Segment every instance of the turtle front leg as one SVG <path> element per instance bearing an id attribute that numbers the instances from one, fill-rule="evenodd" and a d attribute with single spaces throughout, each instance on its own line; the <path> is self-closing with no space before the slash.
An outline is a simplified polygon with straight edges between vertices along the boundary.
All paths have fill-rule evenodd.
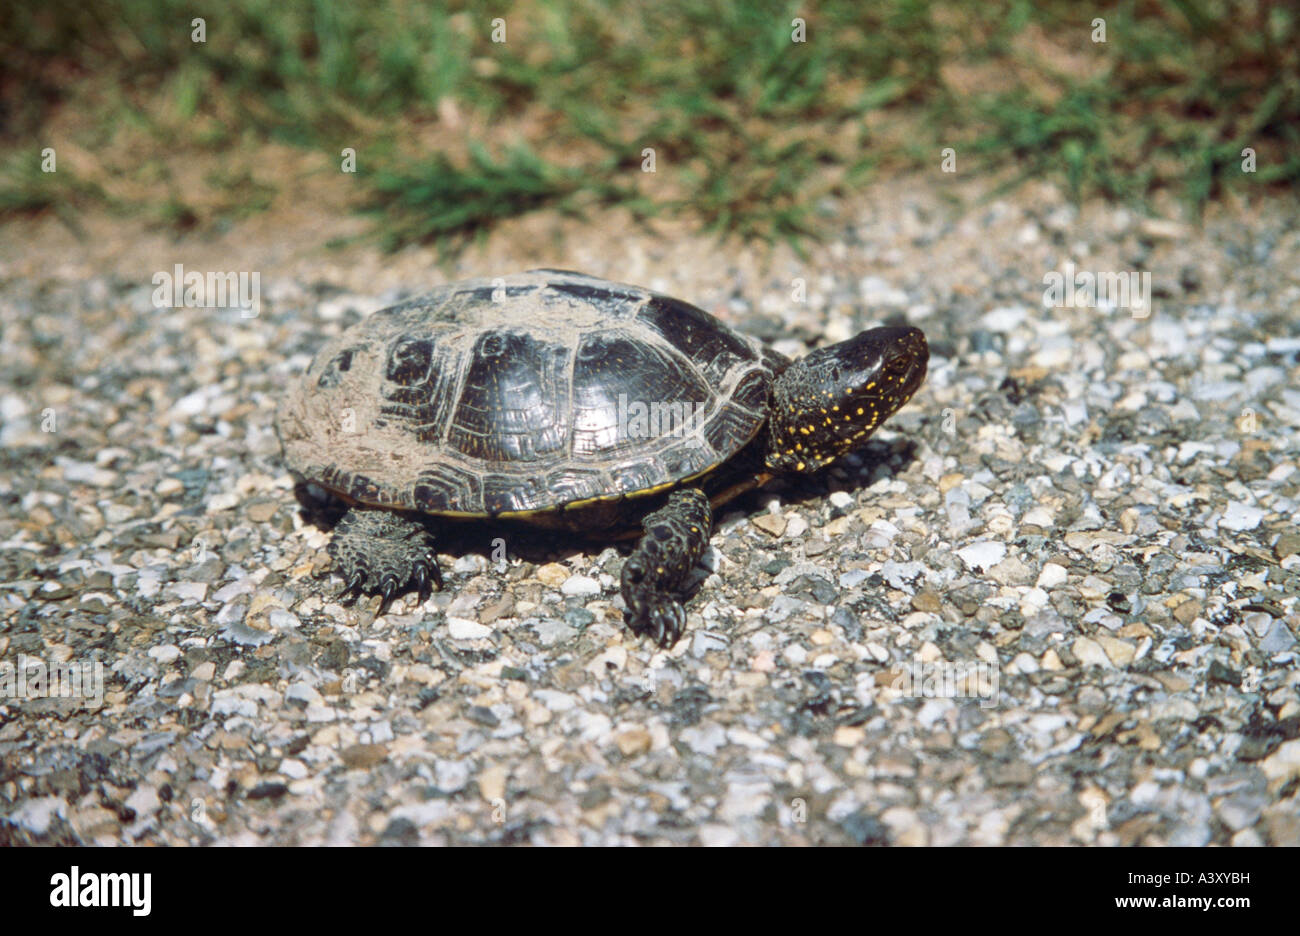
<path id="1" fill-rule="evenodd" d="M 433 549 L 433 538 L 422 523 L 410 517 L 388 510 L 354 507 L 347 512 L 336 526 L 328 550 L 347 584 L 337 597 L 360 594 L 363 590 L 384 595 L 377 617 L 383 616 L 395 595 L 412 585 L 418 589 L 421 604 L 430 594 L 430 578 L 441 590 L 443 582 Z"/>
<path id="2" fill-rule="evenodd" d="M 712 527 L 712 513 L 707 495 L 697 489 L 682 489 L 671 494 L 663 507 L 647 516 L 643 522 L 645 533 L 623 566 L 621 577 L 621 590 L 627 609 L 625 620 L 634 633 L 648 635 L 662 646 L 671 646 L 681 635 L 686 619 L 680 593 L 690 572 L 706 548 Z"/>

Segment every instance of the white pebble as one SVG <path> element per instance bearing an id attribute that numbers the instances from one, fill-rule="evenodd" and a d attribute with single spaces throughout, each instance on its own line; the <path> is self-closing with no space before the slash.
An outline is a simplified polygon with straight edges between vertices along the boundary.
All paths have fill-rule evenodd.
<path id="1" fill-rule="evenodd" d="M 1011 331 L 1027 320 L 1028 310 L 1022 306 L 1006 306 L 992 309 L 981 318 L 980 325 L 988 331 L 1003 333 Z"/>
<path id="2" fill-rule="evenodd" d="M 1022 519 L 1022 523 L 1048 529 L 1054 526 L 1054 519 L 1051 511 L 1042 507 L 1036 507 L 1026 512 Z"/>
<path id="3" fill-rule="evenodd" d="M 591 596 L 600 594 L 601 588 L 598 581 L 585 575 L 573 575 L 563 582 L 560 591 L 566 596 Z"/>
<path id="4" fill-rule="evenodd" d="M 149 649 L 148 655 L 159 662 L 165 664 L 171 663 L 177 660 L 181 655 L 180 649 L 174 645 L 161 645 Z"/>
<path id="5" fill-rule="evenodd" d="M 1044 564 L 1036 582 L 1036 587 L 1042 589 L 1051 589 L 1064 583 L 1069 578 L 1066 568 L 1058 564 L 1049 562 Z"/>
<path id="6" fill-rule="evenodd" d="M 468 619 L 452 617 L 448 619 L 448 628 L 450 636 L 455 639 L 477 639 L 486 637 L 491 634 L 491 628 Z"/>
<path id="7" fill-rule="evenodd" d="M 958 555 L 971 571 L 986 571 L 1004 558 L 1006 554 L 1006 545 L 1000 542 L 989 540 L 980 540 L 957 551 Z"/>
<path id="8" fill-rule="evenodd" d="M 1230 502 L 1225 511 L 1219 525 L 1230 530 L 1239 531 L 1251 530 L 1258 527 L 1263 517 L 1263 511 L 1258 508 L 1238 502 Z"/>
<path id="9" fill-rule="evenodd" d="M 1026 675 L 1036 673 L 1040 666 L 1033 656 L 1025 652 L 1020 652 L 1012 661 L 1011 665 L 1015 671 Z"/>

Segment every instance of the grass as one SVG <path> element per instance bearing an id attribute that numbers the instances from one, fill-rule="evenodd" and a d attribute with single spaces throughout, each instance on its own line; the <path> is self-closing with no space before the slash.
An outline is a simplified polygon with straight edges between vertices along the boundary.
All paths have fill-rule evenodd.
<path id="1" fill-rule="evenodd" d="M 800 244 L 822 232 L 819 211 L 878 171 L 937 164 L 939 147 L 953 145 L 972 167 L 1056 180 L 1077 199 L 1099 194 L 1140 204 L 1164 189 L 1197 209 L 1229 187 L 1288 186 L 1300 179 L 1300 31 L 1294 8 L 1265 0 L 1131 0 L 1080 7 L 1072 2 L 901 0 L 892 3 L 693 0 L 641 0 L 339 4 L 318 0 L 232 0 L 208 13 L 206 42 L 192 42 L 193 5 L 177 0 L 52 1 L 0 6 L 0 98 L 0 166 L 29 156 L 52 122 L 80 138 L 84 150 L 177 160 L 275 143 L 331 153 L 349 145 L 362 154 L 356 180 L 385 247 L 430 241 L 455 249 L 505 218 L 541 208 L 580 212 L 595 204 L 624 204 L 638 216 L 681 214 L 725 236 Z M 0 213 L 80 209 L 112 188 L 67 173 L 39 179 L 26 170 L 0 173 Z M 214 201 L 234 217 L 269 206 L 267 183 L 231 170 L 209 184 L 251 194 L 245 205 Z M 202 202 L 170 193 L 149 211 L 184 228 L 207 223 Z M 1241 150 L 1255 150 L 1259 172 L 1241 172 Z M 1091 40 L 1096 16 L 1106 20 L 1106 43 Z M 505 20 L 506 42 L 492 42 L 493 18 Z M 807 42 L 791 41 L 801 16 Z"/>
<path id="2" fill-rule="evenodd" d="M 93 205 L 108 205 L 110 201 L 106 193 L 95 183 L 86 181 L 67 168 L 46 172 L 42 167 L 46 164 L 47 156 L 39 147 L 23 147 L 4 154 L 0 159 L 0 219 L 7 215 L 28 214 L 51 211 L 65 224 L 75 231 L 79 231 L 77 216 L 79 211 Z"/>
<path id="3" fill-rule="evenodd" d="M 543 161 L 529 146 L 516 146 L 498 161 L 481 145 L 471 145 L 468 164 L 458 168 L 442 153 L 399 170 L 382 168 L 370 179 L 371 196 L 364 209 L 380 217 L 379 231 L 383 245 L 392 250 L 409 243 L 435 241 L 447 248 L 486 232 L 493 222 L 552 204 L 571 210 L 571 199 L 584 190 L 584 179 L 576 172 L 562 170 Z"/>
<path id="4" fill-rule="evenodd" d="M 1030 59 L 1035 82 L 1020 80 L 1003 92 L 975 100 L 974 120 L 987 128 L 974 139 L 974 151 L 995 158 L 1010 158 L 1022 166 L 1024 175 L 1056 176 L 1076 199 L 1094 194 L 1140 202 L 1159 189 L 1171 189 L 1196 210 L 1231 184 L 1295 184 L 1300 178 L 1300 14 L 1293 8 L 1271 3 L 1214 3 L 1203 0 L 1170 0 L 1157 6 L 1160 16 L 1137 16 L 1135 3 L 1118 4 L 1107 20 L 1107 43 L 1097 45 L 1093 74 L 1077 79 L 1039 56 Z M 1242 171 L 1243 149 L 1255 149 L 1259 168 L 1253 179 Z M 1088 33 L 1090 23 L 1071 24 L 1076 37 Z"/>

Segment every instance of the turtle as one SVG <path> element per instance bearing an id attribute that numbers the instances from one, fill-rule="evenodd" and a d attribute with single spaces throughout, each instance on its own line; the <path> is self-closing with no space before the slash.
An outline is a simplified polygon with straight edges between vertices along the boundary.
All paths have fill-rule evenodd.
<path id="1" fill-rule="evenodd" d="M 929 349 L 922 330 L 908 326 L 876 327 L 793 360 L 687 302 L 654 291 L 566 270 L 540 269 L 512 275 L 455 282 L 378 311 L 324 343 L 303 376 L 282 396 L 275 425 L 289 469 L 299 482 L 321 487 L 347 505 L 327 548 L 345 583 L 340 598 L 382 593 L 381 616 L 396 595 L 416 590 L 422 603 L 443 582 L 434 547 L 439 529 L 463 521 L 547 527 L 610 542 L 626 536 L 637 539 L 619 575 L 626 625 L 666 647 L 683 634 L 685 581 L 708 545 L 715 507 L 776 477 L 817 472 L 860 445 L 914 394 L 925 378 Z"/>

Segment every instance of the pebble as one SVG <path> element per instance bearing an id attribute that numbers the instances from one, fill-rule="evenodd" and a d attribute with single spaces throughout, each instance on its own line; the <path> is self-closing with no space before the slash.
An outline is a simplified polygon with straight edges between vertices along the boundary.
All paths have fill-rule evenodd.
<path id="1" fill-rule="evenodd" d="M 980 326 L 994 332 L 1006 333 L 1012 331 L 1024 323 L 1028 318 L 1028 310 L 1022 306 L 996 307 L 980 318 Z"/>
<path id="2" fill-rule="evenodd" d="M 484 801 L 491 803 L 504 799 L 508 774 L 508 769 L 503 765 L 494 765 L 483 770 L 478 774 L 477 781 L 480 795 Z"/>
<path id="3" fill-rule="evenodd" d="M 1118 667 L 1126 666 L 1133 661 L 1136 654 L 1136 646 L 1127 641 L 1103 635 L 1099 635 L 1096 639 L 1096 643 L 1100 645 L 1111 662 Z M 1082 662 L 1083 658 L 1076 650 L 1076 656 L 1079 656 Z"/>
<path id="4" fill-rule="evenodd" d="M 578 632 L 575 628 L 563 620 L 551 618 L 544 619 L 533 619 L 532 624 L 543 646 L 550 646 L 567 644 Z"/>
<path id="5" fill-rule="evenodd" d="M 740 840 L 740 834 L 729 825 L 715 824 L 710 823 L 700 827 L 699 832 L 700 844 L 705 847 L 724 848 L 734 847 Z"/>
<path id="6" fill-rule="evenodd" d="M 299 682 L 291 685 L 285 692 L 285 701 L 297 701 L 307 705 L 323 705 L 323 698 L 315 688 L 303 682 Z"/>
<path id="7" fill-rule="evenodd" d="M 220 633 L 222 637 L 242 646 L 258 647 L 271 642 L 276 636 L 274 632 L 253 627 L 241 620 L 231 621 Z"/>
<path id="8" fill-rule="evenodd" d="M 1100 666 L 1108 668 L 1112 667 L 1112 661 L 1103 648 L 1097 641 L 1084 637 L 1080 637 L 1075 640 L 1071 646 L 1071 653 L 1085 666 Z"/>
<path id="9" fill-rule="evenodd" d="M 1258 508 L 1237 502 L 1230 502 L 1225 510 L 1220 522 L 1220 526 L 1235 531 L 1253 530 L 1258 527 L 1264 516 L 1264 512 Z"/>
<path id="10" fill-rule="evenodd" d="M 560 587 L 570 576 L 570 571 L 566 566 L 556 563 L 551 563 L 539 567 L 535 574 L 538 580 L 549 587 Z"/>
<path id="11" fill-rule="evenodd" d="M 767 619 L 773 623 L 781 623 L 804 607 L 804 601 L 783 594 L 775 597 L 767 611 Z"/>
<path id="12" fill-rule="evenodd" d="M 1023 524 L 1035 526 L 1045 529 L 1049 529 L 1055 526 L 1052 513 L 1048 510 L 1040 507 L 1035 507 L 1026 512 L 1023 516 L 1021 521 Z"/>
<path id="13" fill-rule="evenodd" d="M 957 550 L 957 554 L 970 570 L 980 573 L 984 573 L 998 563 L 1002 561 L 1006 554 L 1006 545 L 1000 542 L 989 540 L 981 540 Z"/>
<path id="14" fill-rule="evenodd" d="M 52 796 L 28 799 L 7 816 L 8 821 L 38 836 L 43 836 L 48 832 L 55 817 L 63 817 L 66 813 L 66 804 L 61 798 Z"/>
<path id="15" fill-rule="evenodd" d="M 1004 585 L 1028 585 L 1034 578 L 1034 572 L 1033 568 L 1016 557 L 1010 557 L 996 564 L 987 570 L 988 576 L 994 581 Z"/>
<path id="16" fill-rule="evenodd" d="M 344 749 L 340 756 L 345 766 L 352 769 L 371 769 L 386 760 L 388 755 L 385 746 L 378 744 L 354 744 Z"/>
<path id="17" fill-rule="evenodd" d="M 159 645 L 149 649 L 148 656 L 156 660 L 160 663 L 166 665 L 174 662 L 181 657 L 181 649 L 173 645 Z"/>
<path id="18" fill-rule="evenodd" d="M 573 575 L 565 580 L 561 586 L 561 594 L 572 597 L 580 597 L 593 596 L 601 593 L 600 583 L 594 579 L 583 575 Z"/>
<path id="19" fill-rule="evenodd" d="M 1197 599 L 1193 598 L 1180 603 L 1173 609 L 1173 615 L 1178 622 L 1185 625 L 1189 625 L 1199 617 L 1203 610 L 1203 603 Z"/>
<path id="20" fill-rule="evenodd" d="M 462 618 L 448 618 L 447 622 L 449 635 L 455 639 L 465 640 L 486 638 L 492 633 L 492 629 L 473 620 Z"/>
<path id="21" fill-rule="evenodd" d="M 1048 562 L 1043 565 L 1036 580 L 1036 587 L 1046 590 L 1051 590 L 1065 583 L 1068 577 L 1068 573 L 1065 567 L 1055 563 Z"/>
<path id="22" fill-rule="evenodd" d="M 456 558 L 451 567 L 454 574 L 462 575 L 471 575 L 485 572 L 489 566 L 488 559 L 476 553 L 470 553 Z"/>
<path id="23" fill-rule="evenodd" d="M 839 577 L 839 584 L 841 589 L 848 590 L 856 587 L 870 577 L 871 573 L 865 570 L 859 569 L 843 573 Z"/>
<path id="24" fill-rule="evenodd" d="M 162 480 L 154 486 L 154 492 L 159 496 L 163 498 L 169 498 L 181 494 L 184 490 L 184 486 L 178 479 L 168 477 Z"/>
<path id="25" fill-rule="evenodd" d="M 682 742 L 688 746 L 695 753 L 710 757 L 719 749 L 727 743 L 726 732 L 721 726 L 713 722 L 703 726 L 687 728 L 681 731 L 679 736 Z"/>
<path id="26" fill-rule="evenodd" d="M 1290 651 L 1296 647 L 1297 641 L 1285 624 L 1280 620 L 1275 619 L 1268 624 L 1265 632 L 1258 642 L 1259 648 L 1268 653 L 1275 654 Z"/>
<path id="27" fill-rule="evenodd" d="M 148 785 L 140 785 L 122 803 L 135 812 L 137 819 L 145 818 L 158 811 L 161 805 L 157 790 Z"/>
<path id="28" fill-rule="evenodd" d="M 1300 739 L 1284 742 L 1268 757 L 1260 763 L 1260 767 L 1270 784 L 1274 788 L 1284 785 L 1300 775 Z"/>
<path id="29" fill-rule="evenodd" d="M 1138 231 L 1145 238 L 1158 241 L 1186 239 L 1190 234 L 1190 229 L 1183 223 L 1171 220 L 1158 218 L 1142 218 L 1138 225 Z"/>
<path id="30" fill-rule="evenodd" d="M 448 585 L 419 608 L 409 595 L 378 619 L 374 599 L 343 603 L 331 596 L 323 491 L 296 490 L 279 453 L 274 406 L 321 345 L 321 320 L 332 334 L 377 303 L 413 297 L 419 262 L 322 266 L 314 279 L 281 281 L 258 328 L 213 329 L 210 311 L 171 309 L 166 328 L 137 328 L 149 288 L 94 275 L 35 282 L 0 275 L 0 294 L 19 352 L 0 380 L 0 442 L 42 448 L 41 407 L 72 414 L 47 464 L 0 476 L 0 656 L 106 663 L 104 705 L 19 708 L 0 728 L 0 746 L 23 761 L 1 798 L 14 835 L 60 842 L 68 825 L 87 844 L 236 844 L 833 845 L 1299 845 L 1296 664 L 1300 391 L 1293 386 L 1300 342 L 1276 311 L 1294 306 L 1288 271 L 1300 268 L 1287 214 L 1269 203 L 1163 241 L 1158 256 L 1178 315 L 1060 306 L 1041 316 L 1041 285 L 1015 271 L 1059 269 L 1063 257 L 1151 266 L 1137 217 L 1103 204 L 1079 213 L 1056 187 L 1037 182 L 954 217 L 926 186 L 844 207 L 856 220 L 830 247 L 836 263 L 805 275 L 806 303 L 789 300 L 796 268 L 733 251 L 701 281 L 697 242 L 632 242 L 627 280 L 650 283 L 649 268 L 685 270 L 661 288 L 763 329 L 794 356 L 883 319 L 923 322 L 933 350 L 925 387 L 863 450 L 816 476 L 783 478 L 728 507 L 690 584 L 686 638 L 667 649 L 627 631 L 617 576 L 628 551 L 555 533 L 520 534 L 505 565 L 451 527 L 438 540 Z M 996 679 L 994 704 L 899 688 L 909 664 L 943 674 L 974 662 Z M 1243 287 L 1231 273 L 1242 242 L 1268 248 Z M 608 259 L 579 237 L 573 263 L 609 275 Z M 111 350 L 112 367 L 97 367 L 82 332 Z M 87 783 L 117 792 L 113 809 L 79 792 Z M 969 254 L 970 243 L 995 244 L 989 259 Z"/>
<path id="31" fill-rule="evenodd" d="M 652 738 L 649 732 L 640 726 L 619 732 L 615 736 L 615 744 L 624 757 L 634 757 L 650 750 L 652 743 Z"/>
<path id="32" fill-rule="evenodd" d="M 1078 585 L 1079 594 L 1083 597 L 1090 600 L 1099 600 L 1107 596 L 1113 589 L 1113 584 L 1095 575 L 1088 575 Z"/>
<path id="33" fill-rule="evenodd" d="M 197 582 L 176 582 L 167 587 L 168 594 L 184 601 L 193 601 L 200 602 L 204 600 L 208 587 L 207 583 Z"/>
<path id="34" fill-rule="evenodd" d="M 847 509 L 855 505 L 854 497 L 845 491 L 835 491 L 830 494 L 828 499 L 832 507 L 842 510 Z"/>
<path id="35" fill-rule="evenodd" d="M 219 513 L 233 508 L 239 505 L 241 499 L 239 494 L 235 492 L 225 492 L 214 495 L 207 503 L 207 513 L 212 514 Z"/>
<path id="36" fill-rule="evenodd" d="M 1246 828 L 1235 833 L 1231 840 L 1230 844 L 1234 847 L 1263 847 L 1265 843 L 1258 833 L 1252 828 Z"/>
<path id="37" fill-rule="evenodd" d="M 278 511 L 279 505 L 274 501 L 259 501 L 248 505 L 245 510 L 245 514 L 252 523 L 264 523 L 270 521 Z"/>
<path id="38" fill-rule="evenodd" d="M 929 590 L 921 590 L 912 599 L 911 603 L 914 610 L 923 612 L 936 613 L 940 612 L 942 608 L 942 601 L 939 595 L 935 591 Z"/>
<path id="39" fill-rule="evenodd" d="M 268 614 L 268 621 L 272 628 L 281 632 L 297 630 L 301 625 L 301 621 L 296 615 L 281 608 L 272 608 Z"/>
<path id="40" fill-rule="evenodd" d="M 1277 558 L 1281 560 L 1293 555 L 1300 554 L 1300 534 L 1292 533 L 1283 533 L 1277 540 L 1274 546 L 1274 553 Z"/>
<path id="41" fill-rule="evenodd" d="M 53 461 L 62 469 L 64 479 L 70 483 L 77 484 L 84 484 L 101 488 L 107 488 L 118 484 L 118 477 L 116 473 L 90 463 L 79 462 L 57 455 Z"/>

